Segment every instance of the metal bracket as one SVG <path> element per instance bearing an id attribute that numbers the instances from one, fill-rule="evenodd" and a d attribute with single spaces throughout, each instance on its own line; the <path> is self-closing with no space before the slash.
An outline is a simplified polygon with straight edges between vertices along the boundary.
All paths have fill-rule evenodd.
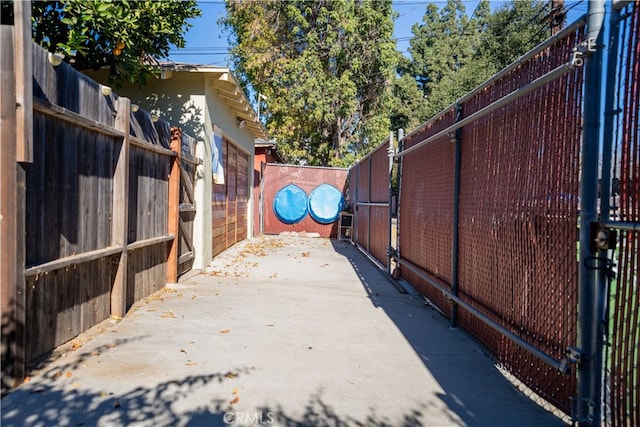
<path id="1" fill-rule="evenodd" d="M 595 411 L 595 402 L 591 400 L 585 399 L 575 398 L 571 398 L 571 418 L 572 422 L 585 423 L 592 425 L 594 421 L 595 417 L 594 415 Z M 578 407 L 579 403 L 587 404 L 588 410 L 588 414 L 584 417 L 581 418 L 578 414 L 579 410 Z"/>
<path id="2" fill-rule="evenodd" d="M 593 37 L 585 40 L 573 48 L 570 63 L 572 67 L 581 67 L 584 63 L 584 57 L 590 55 L 596 51 L 596 41 Z"/>
<path id="3" fill-rule="evenodd" d="M 570 374 L 570 365 L 574 363 L 578 364 L 582 361 L 583 352 L 576 347 L 568 346 L 565 350 L 565 355 L 566 357 L 561 360 L 558 368 L 561 373 L 566 374 Z"/>
<path id="4" fill-rule="evenodd" d="M 617 234 L 616 230 L 606 228 L 605 226 L 597 222 L 590 222 L 590 249 L 593 254 L 599 250 L 615 250 L 617 243 Z"/>
<path id="5" fill-rule="evenodd" d="M 581 362 L 583 353 L 579 348 L 571 346 L 568 346 L 565 351 L 566 358 L 571 362 L 575 363 L 577 364 Z"/>
<path id="6" fill-rule="evenodd" d="M 392 258 L 392 259 L 397 260 L 398 254 L 397 250 L 392 247 L 387 247 L 387 255 Z"/>
<path id="7" fill-rule="evenodd" d="M 387 156 L 391 158 L 394 158 L 396 155 L 397 154 L 397 150 L 396 149 L 392 147 L 388 147 L 387 150 Z"/>

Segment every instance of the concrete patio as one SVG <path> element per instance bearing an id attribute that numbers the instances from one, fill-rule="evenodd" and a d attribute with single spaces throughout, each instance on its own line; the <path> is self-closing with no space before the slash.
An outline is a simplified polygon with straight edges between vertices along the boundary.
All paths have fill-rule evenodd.
<path id="1" fill-rule="evenodd" d="M 290 236 L 258 238 L 240 243 L 216 258 L 209 271 L 180 281 L 138 303 L 123 320 L 110 319 L 58 349 L 56 357 L 31 374 L 29 380 L 2 401 L 2 426 L 215 426 L 224 425 L 329 426 L 548 426 L 565 424 L 519 392 L 498 370 L 480 347 L 461 330 L 450 329 L 446 320 L 416 295 L 400 293 L 395 285 L 350 244 L 317 238 Z"/>

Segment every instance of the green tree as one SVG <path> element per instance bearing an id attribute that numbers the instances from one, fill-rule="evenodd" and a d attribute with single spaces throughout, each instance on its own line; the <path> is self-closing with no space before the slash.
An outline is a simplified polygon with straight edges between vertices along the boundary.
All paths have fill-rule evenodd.
<path id="1" fill-rule="evenodd" d="M 490 13 L 488 0 L 480 1 L 470 18 L 466 17 L 464 6 L 460 0 L 449 0 L 441 11 L 433 4 L 428 5 L 422 22 L 411 28 L 414 36 L 410 43 L 411 61 L 401 69 L 401 74 L 410 74 L 425 95 L 425 104 L 422 110 L 417 110 L 424 120 L 438 113 L 516 59 L 547 38 L 551 33 L 549 16 L 551 12 L 544 2 L 536 0 L 513 0 Z"/>
<path id="2" fill-rule="evenodd" d="M 415 128 L 423 122 L 427 117 L 425 97 L 414 78 L 410 74 L 403 72 L 408 66 L 409 59 L 400 54 L 398 73 L 394 80 L 392 88 L 392 100 L 389 107 L 391 124 L 391 129 L 395 131 L 402 129 L 409 131 Z"/>
<path id="3" fill-rule="evenodd" d="M 538 0 L 512 0 L 500 7 L 488 18 L 487 27 L 482 37 L 481 43 L 475 57 L 486 59 L 485 64 L 491 64 L 494 71 L 498 71 L 508 65 L 543 41 L 551 35 L 550 17 L 553 11 L 549 10 L 548 3 Z"/>
<path id="4" fill-rule="evenodd" d="M 131 1 L 85 0 L 65 0 L 63 1 L 36 1 L 32 3 L 33 39 L 39 44 L 51 52 L 64 54 L 64 60 L 78 70 L 95 69 L 108 66 L 110 73 L 110 82 L 115 83 L 126 81 L 143 85 L 151 74 L 153 65 L 161 58 L 166 57 L 171 46 L 184 47 L 184 35 L 190 25 L 186 20 L 199 16 L 201 12 L 196 6 L 196 0 Z M 12 12 L 12 2 L 2 1 L 3 21 L 10 19 Z"/>
<path id="5" fill-rule="evenodd" d="M 487 26 L 487 20 L 490 13 L 488 0 L 481 0 L 470 18 L 466 14 L 463 2 L 459 0 L 449 0 L 441 10 L 434 4 L 428 4 L 421 23 L 412 26 L 413 37 L 410 41 L 409 53 L 412 59 L 400 70 L 400 74 L 412 76 L 424 95 L 425 103 L 422 109 L 415 111 L 423 116 L 420 121 L 425 120 L 455 100 L 457 94 L 473 88 L 475 79 L 467 71 L 482 41 L 482 35 Z"/>
<path id="6" fill-rule="evenodd" d="M 313 1 L 295 0 L 289 1 L 266 0 L 253 2 L 228 1 L 225 23 L 231 34 L 231 42 L 236 74 L 256 92 L 268 97 L 267 110 L 264 115 L 270 134 L 275 138 L 288 161 L 319 165 L 346 166 L 387 136 L 390 124 L 388 110 L 390 103 L 390 89 L 397 59 L 396 45 L 393 36 L 393 11 L 390 0 L 319 0 Z"/>

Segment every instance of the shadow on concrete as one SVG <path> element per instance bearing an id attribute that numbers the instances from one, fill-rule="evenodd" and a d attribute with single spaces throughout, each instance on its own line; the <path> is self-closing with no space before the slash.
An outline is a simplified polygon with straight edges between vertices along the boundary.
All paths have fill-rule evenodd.
<path id="1" fill-rule="evenodd" d="M 268 407 L 259 408 L 259 419 L 265 424 L 271 423 L 279 426 L 296 427 L 349 427 L 353 426 L 364 427 L 421 427 L 430 424 L 423 424 L 422 419 L 428 411 L 427 409 L 420 410 L 414 409 L 409 413 L 404 415 L 403 420 L 391 420 L 377 412 L 375 408 L 370 408 L 368 416 L 361 420 L 348 416 L 339 417 L 332 407 L 323 400 L 320 393 L 311 396 L 304 408 L 304 412 L 298 416 L 288 415 L 284 409 L 280 406 L 274 408 Z"/>
<path id="2" fill-rule="evenodd" d="M 461 330 L 450 327 L 448 321 L 419 295 L 401 294 L 398 284 L 349 242 L 332 241 L 334 250 L 350 262 L 369 298 L 373 305 L 383 310 L 393 322 L 445 392 L 437 394 L 441 401 L 468 426 L 564 426 L 564 422 L 538 405 L 523 394 L 501 374 L 479 345 Z M 411 417 L 405 420 L 405 425 L 421 425 L 410 423 L 419 418 Z"/>
<path id="3" fill-rule="evenodd" d="M 97 357 L 117 347 L 142 338 L 120 339 L 74 356 L 73 362 L 53 364 L 37 373 L 38 381 L 24 384 L 2 400 L 1 426 L 94 426 L 98 425 L 119 426 L 141 425 L 148 426 L 212 426 L 225 425 L 225 414 L 233 409 L 227 400 L 212 399 L 207 406 L 185 411 L 176 410 L 174 406 L 182 400 L 188 400 L 190 395 L 197 393 L 210 383 L 215 382 L 221 383 L 250 373 L 251 368 L 241 368 L 235 369 L 232 376 L 227 372 L 188 376 L 178 380 L 172 379 L 149 387 L 139 386 L 127 392 L 117 393 L 104 390 L 91 391 L 72 381 L 71 374 L 92 358 Z M 115 368 L 114 375 L 121 375 Z"/>

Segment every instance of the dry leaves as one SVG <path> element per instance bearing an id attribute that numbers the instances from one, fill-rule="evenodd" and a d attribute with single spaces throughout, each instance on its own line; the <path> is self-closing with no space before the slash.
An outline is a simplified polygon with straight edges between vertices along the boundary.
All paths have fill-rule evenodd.
<path id="1" fill-rule="evenodd" d="M 230 402 L 231 405 L 237 404 L 238 403 L 240 399 L 239 396 L 236 395 Z"/>
<path id="2" fill-rule="evenodd" d="M 224 376 L 229 379 L 233 379 L 234 378 L 238 375 L 232 372 L 227 372 Z"/>
<path id="3" fill-rule="evenodd" d="M 161 316 L 161 318 L 175 318 L 175 316 L 172 310 L 170 311 L 164 312 Z"/>
<path id="4" fill-rule="evenodd" d="M 221 332 L 219 333 L 226 334 L 230 332 L 230 329 L 223 329 L 219 331 Z"/>
<path id="5" fill-rule="evenodd" d="M 302 255 L 302 257 L 308 257 L 310 256 L 310 252 L 303 252 Z"/>

